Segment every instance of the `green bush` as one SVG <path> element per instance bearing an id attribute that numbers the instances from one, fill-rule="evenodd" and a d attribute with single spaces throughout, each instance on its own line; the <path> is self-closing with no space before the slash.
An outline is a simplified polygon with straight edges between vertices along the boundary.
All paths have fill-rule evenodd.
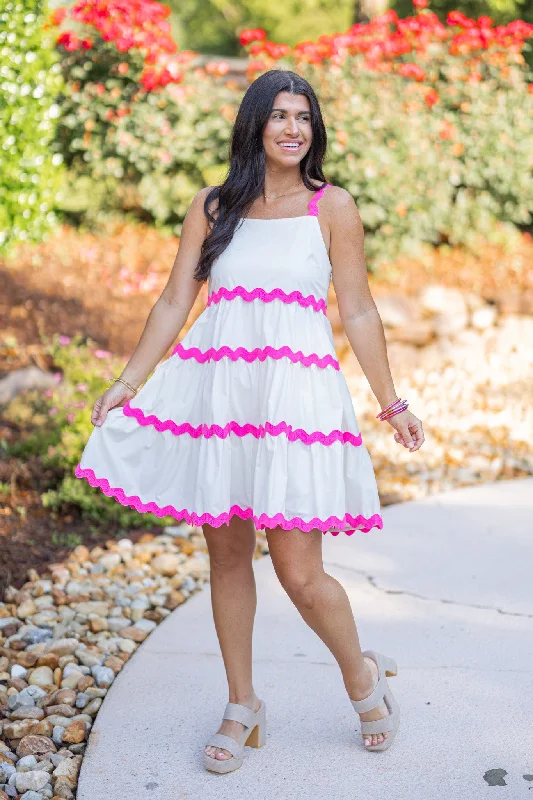
<path id="1" fill-rule="evenodd" d="M 47 10 L 45 0 L 3 0 L 0 6 L 0 168 L 0 252 L 6 252 L 11 243 L 18 241 L 37 241 L 56 224 L 55 199 L 61 176 L 61 155 L 51 151 L 60 110 L 56 98 L 62 84 L 60 67 L 55 49 L 53 33 L 42 28 Z"/>

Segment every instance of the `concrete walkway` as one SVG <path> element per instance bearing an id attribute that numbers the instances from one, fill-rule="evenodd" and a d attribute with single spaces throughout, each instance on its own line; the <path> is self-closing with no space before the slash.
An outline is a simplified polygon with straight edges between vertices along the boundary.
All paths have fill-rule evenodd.
<path id="1" fill-rule="evenodd" d="M 425 500 L 385 507 L 383 531 L 323 538 L 325 570 L 341 581 L 349 595 L 363 645 L 395 656 L 400 674 L 389 682 L 402 708 L 402 723 L 393 747 L 385 753 L 366 753 L 359 741 L 358 718 L 348 700 L 336 661 L 318 637 L 308 628 L 280 586 L 268 556 L 254 562 L 259 604 L 254 635 L 255 689 L 267 704 L 267 745 L 259 750 L 247 748 L 243 768 L 225 776 L 204 771 L 201 753 L 206 740 L 218 728 L 227 697 L 224 671 L 212 618 L 209 585 L 161 623 L 128 662 L 112 686 L 93 726 L 80 777 L 77 800 L 352 800 L 473 800 L 496 796 L 511 800 L 533 797 L 533 478 L 465 489 Z"/>

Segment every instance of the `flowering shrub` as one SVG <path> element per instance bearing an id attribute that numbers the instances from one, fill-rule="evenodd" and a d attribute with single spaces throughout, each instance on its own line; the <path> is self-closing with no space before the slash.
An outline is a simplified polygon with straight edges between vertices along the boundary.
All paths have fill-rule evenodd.
<path id="1" fill-rule="evenodd" d="M 533 139 L 533 87 L 523 54 L 533 33 L 533 26 L 519 20 L 495 27 L 487 15 L 474 20 L 458 12 L 450 12 L 444 25 L 427 7 L 427 0 L 415 0 L 419 13 L 401 20 L 392 9 L 367 24 L 355 24 L 346 32 L 304 42 L 282 52 L 259 31 L 241 32 L 241 40 L 248 44 L 250 79 L 272 67 L 288 67 L 305 75 L 319 93 L 331 141 L 326 168 L 329 179 L 349 190 L 357 201 L 367 233 L 367 253 L 373 266 L 402 252 L 416 253 L 421 242 L 461 244 L 475 247 L 480 238 L 516 240 L 514 230 L 531 226 L 533 205 L 533 152 L 528 143 Z"/>
<path id="2" fill-rule="evenodd" d="M 192 65 L 196 54 L 191 51 L 178 52 L 169 34 L 168 8 L 152 0 L 136 0 L 125 5 L 119 0 L 81 0 L 69 10 L 61 8 L 52 15 L 51 24 L 58 26 L 58 46 L 67 87 L 62 103 L 63 112 L 56 146 L 71 171 L 60 198 L 62 209 L 77 219 L 98 223 L 100 211 L 130 211 L 138 217 L 168 225 L 171 231 L 178 234 L 192 196 L 209 180 L 209 168 L 222 164 L 225 158 L 228 132 L 227 110 L 220 115 L 212 113 L 225 93 L 228 110 L 235 99 L 233 90 L 223 89 L 221 95 L 214 77 L 225 75 L 229 65 L 213 63 L 205 70 L 195 70 Z M 194 73 L 194 83 L 184 84 L 187 73 Z"/>
<path id="3" fill-rule="evenodd" d="M 54 51 L 52 38 L 42 30 L 43 18 L 46 8 L 43 0 L 28 0 L 23 4 L 8 0 L 0 7 L 0 175 L 0 252 L 6 252 L 8 244 L 17 240 L 34 241 L 39 239 L 57 222 L 54 212 L 55 194 L 59 185 L 61 156 L 50 153 L 50 144 L 54 137 L 59 108 L 54 101 L 61 84 L 60 68 Z"/>
<path id="4" fill-rule="evenodd" d="M 428 0 L 415 0 L 416 14 L 402 19 L 392 10 L 366 24 L 355 24 L 345 32 L 298 43 L 294 47 L 270 41 L 262 28 L 241 31 L 239 41 L 249 55 L 248 74 L 250 81 L 270 67 L 290 68 L 308 77 L 321 100 L 330 142 L 326 168 L 327 177 L 353 194 L 366 227 L 368 264 L 373 268 L 403 252 L 417 254 L 422 242 L 458 244 L 476 248 L 481 236 L 491 241 L 514 241 L 516 230 L 531 227 L 533 150 L 528 146 L 533 136 L 533 84 L 524 59 L 533 26 L 519 20 L 496 27 L 487 15 L 474 20 L 454 10 L 444 23 L 427 8 Z M 152 27 L 147 42 L 143 9 L 151 26 L 153 14 L 164 24 L 166 16 L 157 3 L 136 1 L 124 35 L 115 13 L 119 0 L 81 0 L 69 14 L 59 14 L 63 71 L 68 84 L 59 134 L 59 148 L 70 168 L 70 182 L 63 194 L 63 207 L 79 219 L 95 219 L 100 209 L 126 211 L 180 233 L 181 222 L 194 193 L 205 184 L 220 183 L 226 170 L 228 140 L 243 90 L 224 77 L 229 66 L 223 62 L 195 68 L 193 53 L 169 53 L 168 30 L 164 25 L 161 48 Z M 161 57 L 166 65 L 182 58 L 174 80 L 145 81 L 147 60 L 158 64 Z M 65 38 L 65 24 L 84 26 Z"/>

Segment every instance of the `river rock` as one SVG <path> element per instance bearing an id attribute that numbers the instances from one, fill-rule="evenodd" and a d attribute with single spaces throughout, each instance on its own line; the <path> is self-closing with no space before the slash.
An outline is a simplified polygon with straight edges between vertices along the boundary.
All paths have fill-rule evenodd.
<path id="1" fill-rule="evenodd" d="M 55 705 L 46 707 L 46 716 L 55 715 L 60 715 L 67 718 L 74 716 L 76 712 L 73 707 L 65 703 Z"/>
<path id="2" fill-rule="evenodd" d="M 34 685 L 41 686 L 54 685 L 54 675 L 52 670 L 49 666 L 35 667 L 28 679 L 29 684 Z"/>
<path id="3" fill-rule="evenodd" d="M 19 664 L 14 664 L 11 669 L 11 678 L 13 679 L 20 678 L 24 679 L 27 674 L 27 669 Z"/>
<path id="4" fill-rule="evenodd" d="M 30 772 L 17 773 L 15 784 L 16 787 L 19 792 L 24 792 L 30 790 L 36 791 L 43 788 L 49 781 L 49 774 L 43 770 L 34 770 Z"/>
<path id="5" fill-rule="evenodd" d="M 37 765 L 38 761 L 34 754 L 30 754 L 32 755 L 25 756 L 19 759 L 17 763 L 17 771 L 21 771 L 20 772 L 33 770 Z"/>
<path id="6" fill-rule="evenodd" d="M 46 753 L 49 751 L 56 752 L 56 747 L 52 740 L 49 737 L 36 735 L 26 735 L 21 738 L 16 751 L 19 757 L 32 754 L 38 755 Z"/>
<path id="7" fill-rule="evenodd" d="M 109 612 L 110 607 L 108 602 L 102 601 L 89 601 L 75 604 L 76 613 L 84 615 L 94 614 L 105 617 Z"/>
<path id="8" fill-rule="evenodd" d="M 27 719 L 40 720 L 44 718 L 45 714 L 44 709 L 34 705 L 32 706 L 21 706 L 17 708 L 10 713 L 10 720 L 20 720 Z"/>
<path id="9" fill-rule="evenodd" d="M 77 720 L 70 723 L 63 733 L 62 738 L 64 742 L 75 743 L 82 742 L 86 736 L 87 728 L 86 724 L 82 720 Z"/>
<path id="10" fill-rule="evenodd" d="M 176 554 L 168 553 L 162 553 L 151 560 L 151 566 L 154 571 L 162 575 L 171 576 L 179 569 L 180 563 L 180 559 Z"/>
<path id="11" fill-rule="evenodd" d="M 59 655 L 68 655 L 73 654 L 79 645 L 78 639 L 72 638 L 63 638 L 47 643 L 47 652 L 53 652 Z"/>
<path id="12" fill-rule="evenodd" d="M 115 677 L 115 673 L 109 667 L 99 666 L 95 666 L 91 668 L 92 674 L 96 681 L 98 686 L 103 686 L 107 687 L 112 683 Z"/>
<path id="13" fill-rule="evenodd" d="M 5 722 L 3 728 L 3 735 L 9 739 L 21 739 L 29 735 L 38 735 L 39 727 L 39 720 L 24 719 L 22 720 L 18 720 L 11 722 Z"/>
<path id="14" fill-rule="evenodd" d="M 71 689 L 60 689 L 54 693 L 53 698 L 55 703 L 63 705 L 64 704 L 71 706 L 75 704 L 76 698 L 76 692 Z"/>
<path id="15" fill-rule="evenodd" d="M 135 642 L 139 643 L 143 642 L 146 638 L 148 634 L 135 626 L 130 626 L 121 630 L 121 637 L 126 639 L 130 639 Z"/>
<path id="16" fill-rule="evenodd" d="M 75 788 L 82 760 L 82 755 L 77 755 L 73 757 L 65 759 L 55 768 L 53 774 L 55 778 L 61 778 L 73 789 Z"/>

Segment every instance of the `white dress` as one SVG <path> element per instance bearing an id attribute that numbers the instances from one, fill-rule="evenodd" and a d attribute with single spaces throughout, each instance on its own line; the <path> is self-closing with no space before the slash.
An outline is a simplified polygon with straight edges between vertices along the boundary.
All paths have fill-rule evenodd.
<path id="1" fill-rule="evenodd" d="M 256 529 L 276 527 L 347 534 L 384 527 L 373 466 L 361 438 L 350 394 L 335 352 L 332 329 L 326 311 L 331 265 L 318 221 L 318 202 L 329 183 L 316 192 L 304 217 L 267 219 L 241 219 L 229 245 L 213 263 L 208 283 L 208 303 L 170 357 L 161 362 L 131 401 L 109 411 L 102 426 L 94 426 L 74 474 L 126 506 L 198 525 L 224 526 L 233 515 L 252 519 Z"/>

